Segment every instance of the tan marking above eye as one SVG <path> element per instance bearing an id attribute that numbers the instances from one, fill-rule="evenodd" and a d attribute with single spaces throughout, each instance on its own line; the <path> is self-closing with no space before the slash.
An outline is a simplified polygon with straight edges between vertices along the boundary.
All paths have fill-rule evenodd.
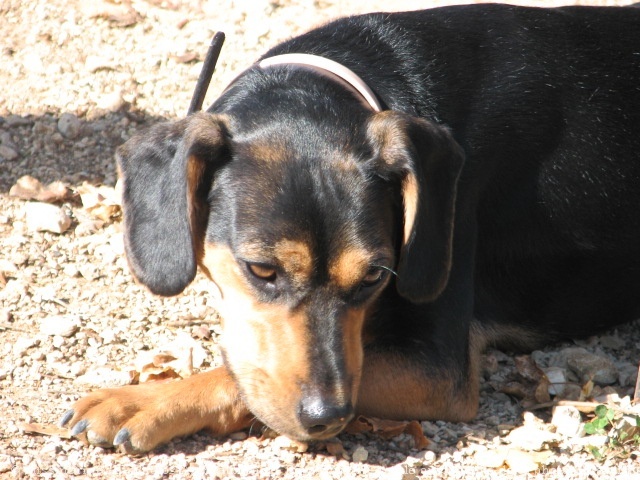
<path id="1" fill-rule="evenodd" d="M 278 260 L 286 272 L 287 272 L 297 281 L 303 283 L 309 280 L 313 272 L 313 267 L 314 261 L 311 247 L 307 242 L 300 240 L 283 239 L 276 244 L 274 248 L 274 252 Z"/>
<path id="2" fill-rule="evenodd" d="M 329 273 L 332 281 L 342 288 L 350 288 L 354 287 L 360 283 L 367 273 L 369 269 L 371 256 L 370 252 L 364 249 L 354 248 L 346 250 L 337 256 L 329 265 Z"/>

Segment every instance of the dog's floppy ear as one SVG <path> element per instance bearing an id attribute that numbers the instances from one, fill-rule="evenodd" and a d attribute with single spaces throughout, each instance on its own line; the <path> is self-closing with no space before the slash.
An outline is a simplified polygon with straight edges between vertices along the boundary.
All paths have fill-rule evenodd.
<path id="1" fill-rule="evenodd" d="M 416 303 L 423 303 L 435 299 L 443 290 L 447 283 L 451 266 L 454 217 L 457 182 L 464 160 L 463 151 L 445 128 L 423 119 L 392 111 L 384 111 L 373 116 L 368 126 L 368 135 L 376 154 L 378 170 L 384 177 L 400 179 L 404 211 L 404 228 L 398 268 L 397 289 L 402 296 Z"/>
<path id="2" fill-rule="evenodd" d="M 200 112 L 180 121 L 158 124 L 146 132 L 132 138 L 118 149 L 117 158 L 122 184 L 125 233 L 125 247 L 130 267 L 136 278 L 154 293 L 167 296 L 180 293 L 194 278 L 198 259 L 202 252 L 208 211 L 207 198 L 214 171 L 226 155 L 226 131 L 224 119 L 218 116 Z"/>

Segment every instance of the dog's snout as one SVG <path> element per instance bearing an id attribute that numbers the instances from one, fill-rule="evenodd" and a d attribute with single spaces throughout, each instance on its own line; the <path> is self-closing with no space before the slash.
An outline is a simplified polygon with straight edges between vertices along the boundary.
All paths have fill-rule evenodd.
<path id="1" fill-rule="evenodd" d="M 335 435 L 341 431 L 354 416 L 352 403 L 338 403 L 333 400 L 325 398 L 319 395 L 308 395 L 303 398 L 299 405 L 298 416 L 301 424 L 307 432 L 310 437 L 319 438 L 326 438 Z"/>

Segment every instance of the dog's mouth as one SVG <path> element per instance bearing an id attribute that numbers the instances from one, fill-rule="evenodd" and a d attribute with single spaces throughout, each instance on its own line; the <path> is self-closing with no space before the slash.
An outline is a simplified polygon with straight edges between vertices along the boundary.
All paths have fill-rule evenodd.
<path id="1" fill-rule="evenodd" d="M 278 433 L 299 441 L 312 441 L 328 439 L 337 435 L 345 428 L 354 417 L 353 401 L 343 401 L 336 397 L 328 395 L 300 395 L 300 390 L 293 388 L 286 388 L 285 385 L 292 386 L 295 382 L 284 383 L 278 379 L 271 379 L 262 371 L 258 373 L 254 372 L 250 375 L 245 371 L 243 376 L 234 375 L 242 398 L 245 404 L 261 423 Z"/>

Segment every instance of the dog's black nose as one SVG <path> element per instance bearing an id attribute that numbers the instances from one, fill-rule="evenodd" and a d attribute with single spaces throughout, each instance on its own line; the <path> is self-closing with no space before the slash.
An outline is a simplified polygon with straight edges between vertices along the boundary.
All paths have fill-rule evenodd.
<path id="1" fill-rule="evenodd" d="M 324 399 L 320 396 L 313 395 L 311 396 L 306 396 L 301 400 L 298 413 L 299 421 L 311 437 L 325 438 L 339 433 L 353 417 L 354 413 L 352 403 L 340 404 Z"/>

